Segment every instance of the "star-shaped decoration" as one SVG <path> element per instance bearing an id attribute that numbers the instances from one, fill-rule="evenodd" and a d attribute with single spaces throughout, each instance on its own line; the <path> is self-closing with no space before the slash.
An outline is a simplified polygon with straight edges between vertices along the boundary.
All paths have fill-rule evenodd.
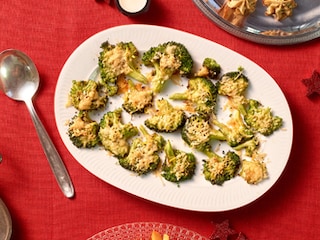
<path id="1" fill-rule="evenodd" d="M 320 73 L 315 70 L 314 71 L 311 77 L 307 79 L 303 79 L 302 81 L 303 83 L 307 88 L 307 92 L 306 96 L 309 97 L 311 97 L 317 94 L 320 95 Z"/>
<path id="2" fill-rule="evenodd" d="M 216 224 L 215 225 L 215 230 L 212 234 L 209 239 L 212 240 L 248 240 L 248 239 L 242 232 L 238 232 L 231 228 L 228 220 L 224 220 L 223 222 Z"/>
<path id="3" fill-rule="evenodd" d="M 241 232 L 240 231 L 236 239 L 237 240 L 248 240 L 248 238 Z"/>
<path id="4" fill-rule="evenodd" d="M 228 240 L 228 237 L 238 233 L 234 230 L 235 229 L 230 228 L 229 221 L 227 220 L 225 220 L 221 223 L 216 224 L 216 227 L 214 233 L 210 236 L 210 240 Z"/>

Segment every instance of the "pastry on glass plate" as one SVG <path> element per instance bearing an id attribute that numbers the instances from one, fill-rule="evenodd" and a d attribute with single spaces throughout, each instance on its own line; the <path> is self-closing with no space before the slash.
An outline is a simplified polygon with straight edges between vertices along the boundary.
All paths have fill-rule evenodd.
<path id="1" fill-rule="evenodd" d="M 257 0 L 226 0 L 218 12 L 220 16 L 234 25 L 240 27 L 242 27 L 248 15 L 249 15 L 255 11 L 256 7 Z"/>
<path id="2" fill-rule="evenodd" d="M 297 2 L 296 4 L 295 0 L 263 0 L 263 5 L 267 7 L 265 14 L 267 16 L 273 16 L 274 18 L 275 19 L 279 21 L 283 20 L 288 17 L 292 15 L 293 11 L 293 9 L 297 7 Z"/>

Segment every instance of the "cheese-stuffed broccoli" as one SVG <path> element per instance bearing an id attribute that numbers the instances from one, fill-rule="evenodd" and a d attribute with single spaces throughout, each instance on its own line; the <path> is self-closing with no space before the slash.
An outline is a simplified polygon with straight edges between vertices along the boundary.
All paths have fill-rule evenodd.
<path id="1" fill-rule="evenodd" d="M 257 184 L 268 177 L 267 169 L 266 166 L 265 162 L 253 159 L 254 160 L 248 161 L 250 160 L 243 160 L 242 162 L 242 166 L 240 171 L 239 174 L 247 183 L 252 184 Z"/>
<path id="2" fill-rule="evenodd" d="M 157 169 L 161 161 L 159 156 L 159 152 L 163 149 L 165 142 L 164 138 L 159 134 L 155 133 L 151 134 L 142 126 L 139 127 L 140 131 L 142 134 L 142 136 L 134 138 L 131 145 L 129 153 L 126 157 L 119 157 L 119 164 L 123 167 L 140 175 L 148 173 Z"/>
<path id="3" fill-rule="evenodd" d="M 239 170 L 241 163 L 240 158 L 235 152 L 229 151 L 225 154 L 221 156 L 214 152 L 210 151 L 206 152 L 208 159 L 204 160 L 203 168 L 203 172 L 205 179 L 211 182 L 211 184 L 221 185 L 226 181 L 230 180 L 236 176 Z"/>
<path id="4" fill-rule="evenodd" d="M 253 131 L 258 132 L 266 136 L 270 135 L 275 131 L 282 127 L 283 123 L 283 122 L 282 118 L 278 116 L 274 116 L 270 107 L 266 107 L 262 105 L 259 101 L 251 99 L 249 99 L 248 102 L 244 115 L 244 119 L 246 123 L 250 126 Z"/>
<path id="5" fill-rule="evenodd" d="M 93 80 L 86 80 L 88 81 L 82 80 L 78 81 L 73 79 L 71 88 L 68 96 L 70 105 L 81 111 L 82 110 L 95 110 L 97 109 L 105 106 L 108 100 L 108 98 L 105 92 L 104 93 L 102 87 L 100 84 Z"/>
<path id="6" fill-rule="evenodd" d="M 91 119 L 88 112 L 86 111 L 79 111 L 79 113 L 74 116 L 69 123 L 68 128 L 68 134 L 70 139 L 75 146 L 79 148 L 91 148 L 97 146 L 100 141 L 99 140 L 98 131 L 99 133 L 99 124 Z"/>
<path id="7" fill-rule="evenodd" d="M 100 121 L 100 126 L 99 135 L 102 144 L 105 149 L 111 152 L 114 156 L 119 157 L 123 157 L 127 155 L 129 151 L 129 145 L 128 140 L 132 137 L 138 134 L 138 129 L 131 123 L 122 123 L 122 116 L 121 118 L 122 109 L 120 108 L 113 111 L 110 111 L 105 114 Z"/>
<path id="8" fill-rule="evenodd" d="M 183 76 L 187 76 L 191 74 L 193 66 L 193 60 L 190 54 L 187 49 L 183 44 L 172 41 L 164 43 L 157 45 L 159 46 L 152 47 L 144 53 L 142 57 L 142 61 L 145 66 L 152 67 L 155 69 L 151 78 L 152 89 L 155 93 L 159 93 L 163 89 L 165 82 L 169 80 L 173 75 L 178 74 Z"/>
<path id="9" fill-rule="evenodd" d="M 131 42 L 119 42 L 115 44 L 112 44 L 107 41 L 101 44 L 102 51 L 100 53 L 98 61 L 99 65 L 101 80 L 105 85 L 107 89 L 110 96 L 115 95 L 118 89 L 117 81 L 120 76 L 127 76 L 132 78 L 140 82 L 145 84 L 148 82 L 146 77 L 141 73 L 139 66 L 139 52 L 135 45 Z"/>
<path id="10" fill-rule="evenodd" d="M 217 83 L 218 93 L 219 94 L 224 96 L 233 97 L 244 95 L 245 91 L 246 91 L 249 85 L 249 81 L 247 77 L 243 74 L 243 68 L 239 67 L 238 71 L 229 72 L 224 74 Z"/>
<path id="11" fill-rule="evenodd" d="M 215 86 L 212 81 L 203 77 L 196 77 L 189 79 L 187 90 L 181 93 L 175 93 L 169 96 L 170 99 L 175 100 L 185 100 L 189 102 L 191 106 L 195 109 L 196 112 L 200 114 L 209 115 L 215 112 L 215 109 L 217 101 L 217 90 Z"/>
<path id="12" fill-rule="evenodd" d="M 167 132 L 167 133 L 176 131 L 179 128 L 183 126 L 186 120 L 186 117 L 185 113 L 182 109 L 176 108 L 169 103 L 166 99 L 158 99 L 156 102 L 157 108 L 155 112 L 152 116 L 145 120 L 145 124 L 148 128 L 153 130 L 157 132 Z"/>
<path id="13" fill-rule="evenodd" d="M 134 84 L 132 80 L 128 79 L 128 90 L 124 93 L 123 98 L 123 102 L 122 106 L 124 110 L 128 112 L 130 114 L 139 113 L 143 113 L 147 108 L 152 106 L 153 102 L 153 92 L 147 87 L 143 85 Z"/>
<path id="14" fill-rule="evenodd" d="M 236 109 L 232 111 L 230 118 L 227 123 L 224 123 L 220 121 L 215 117 L 212 118 L 212 122 L 223 134 L 227 143 L 232 147 L 234 147 L 252 138 L 254 135 L 253 131 L 246 125 L 243 119 L 239 110 Z"/>
<path id="15" fill-rule="evenodd" d="M 198 72 L 196 72 L 195 76 L 202 77 L 204 77 L 212 79 L 216 79 L 219 75 L 221 71 L 221 67 L 220 64 L 217 63 L 215 59 L 207 57 L 203 61 L 202 66 Z"/>
<path id="16" fill-rule="evenodd" d="M 162 166 L 162 171 L 161 175 L 167 180 L 173 182 L 180 182 L 192 178 L 195 172 L 196 164 L 196 159 L 193 153 L 187 153 L 183 151 L 176 149 L 173 148 L 169 140 L 167 140 L 165 147 L 164 145 L 164 150 L 166 158 L 164 163 Z"/>
<path id="17" fill-rule="evenodd" d="M 196 149 L 200 151 L 208 151 L 208 148 L 212 148 L 210 146 L 210 141 L 214 139 L 219 140 L 225 140 L 225 136 L 224 135 L 220 130 L 216 129 L 210 124 L 209 119 L 205 118 L 203 115 L 199 115 L 195 114 L 189 117 L 186 122 L 181 132 L 182 139 L 192 148 Z"/>

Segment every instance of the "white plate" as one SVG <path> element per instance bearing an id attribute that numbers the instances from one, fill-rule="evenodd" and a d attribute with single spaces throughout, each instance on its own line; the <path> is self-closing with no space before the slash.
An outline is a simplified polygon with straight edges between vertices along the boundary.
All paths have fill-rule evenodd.
<path id="1" fill-rule="evenodd" d="M 209 239 L 202 236 L 195 232 L 182 227 L 173 225 L 172 224 L 152 222 L 138 222 L 134 223 L 129 223 L 117 226 L 112 227 L 100 232 L 89 238 L 86 240 L 115 240 L 119 239 L 124 240 L 149 240 L 153 230 L 157 231 L 161 234 L 168 234 L 171 240 L 177 239 L 182 240 L 205 240 Z"/>
<path id="2" fill-rule="evenodd" d="M 100 32 L 86 40 L 74 51 L 66 62 L 61 72 L 57 83 L 55 95 L 55 116 L 58 129 L 64 143 L 70 152 L 79 163 L 90 172 L 99 178 L 112 185 L 137 196 L 158 203 L 178 208 L 199 211 L 221 211 L 233 209 L 243 206 L 257 199 L 270 189 L 280 176 L 286 165 L 291 150 L 292 138 L 292 121 L 290 111 L 285 97 L 276 82 L 260 67 L 248 59 L 222 46 L 197 36 L 169 28 L 147 25 L 126 25 L 112 28 Z M 201 172 L 203 155 L 198 156 L 198 162 L 196 174 L 192 181 L 181 183 L 179 187 L 175 184 L 167 182 L 154 174 L 150 174 L 146 176 L 137 176 L 119 166 L 116 159 L 112 157 L 105 151 L 101 149 L 78 149 L 69 140 L 66 123 L 76 112 L 74 108 L 66 108 L 67 97 L 72 84 L 72 80 L 79 80 L 88 79 L 97 66 L 101 43 L 107 40 L 114 44 L 120 41 L 132 41 L 140 51 L 145 51 L 150 47 L 171 40 L 183 43 L 189 50 L 198 67 L 204 58 L 210 56 L 216 59 L 222 67 L 223 72 L 235 71 L 240 65 L 246 69 L 246 74 L 251 82 L 249 97 L 254 97 L 273 109 L 275 114 L 281 116 L 284 120 L 284 126 L 286 130 L 278 131 L 267 139 L 262 148 L 267 154 L 267 168 L 271 177 L 256 186 L 249 185 L 240 177 L 225 182 L 223 186 L 214 186 L 204 179 Z M 181 140 L 180 136 L 173 136 L 174 147 L 190 151 Z M 112 100 L 112 109 L 121 105 L 121 101 Z M 135 117 L 132 121 L 136 124 L 142 123 L 143 118 Z M 131 120 L 124 111 L 124 121 Z M 179 91 L 176 85 L 171 91 Z M 97 120 L 102 117 L 102 113 L 96 116 Z M 164 93 L 168 94 L 169 90 Z"/>

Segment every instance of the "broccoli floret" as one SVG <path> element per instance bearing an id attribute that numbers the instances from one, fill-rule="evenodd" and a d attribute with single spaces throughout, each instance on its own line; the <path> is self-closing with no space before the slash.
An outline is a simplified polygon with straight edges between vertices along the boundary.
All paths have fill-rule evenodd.
<path id="1" fill-rule="evenodd" d="M 235 149 L 233 150 L 239 151 L 244 149 L 245 150 L 245 154 L 250 157 L 254 154 L 255 150 L 256 152 L 259 146 L 259 141 L 257 137 L 254 137 L 232 148 Z"/>
<path id="2" fill-rule="evenodd" d="M 109 91 L 109 96 L 113 95 L 117 93 L 117 87 L 116 82 L 120 76 L 127 76 L 132 78 L 140 82 L 145 84 L 148 82 L 146 77 L 140 72 L 138 60 L 139 60 L 139 54 L 138 50 L 135 45 L 131 42 L 120 42 L 116 44 L 111 44 L 107 41 L 101 44 L 102 51 L 100 53 L 98 61 L 99 65 L 101 80 L 106 86 Z"/>
<path id="3" fill-rule="evenodd" d="M 210 146 L 209 142 L 214 139 L 217 140 L 225 140 L 225 136 L 222 133 L 222 132 L 216 129 L 209 123 L 208 119 L 201 115 L 194 114 L 189 117 L 186 122 L 181 132 L 182 139 L 192 148 L 196 149 L 200 151 L 207 151 Z"/>
<path id="4" fill-rule="evenodd" d="M 217 101 L 217 89 L 211 80 L 201 77 L 195 77 L 188 80 L 188 86 L 186 91 L 182 93 L 175 93 L 168 97 L 173 100 L 185 100 L 189 101 L 197 113 L 201 114 L 208 115 L 215 112 L 216 105 Z"/>
<path id="5" fill-rule="evenodd" d="M 220 64 L 219 64 L 212 58 L 205 58 L 203 61 L 202 66 L 198 72 L 194 75 L 201 77 L 207 77 L 212 79 L 216 79 L 220 73 L 221 72 L 221 68 Z"/>
<path id="6" fill-rule="evenodd" d="M 162 151 L 165 144 L 165 141 L 161 135 L 157 133 L 150 134 L 143 126 L 140 126 L 140 131 L 143 136 L 134 138 L 131 145 L 129 153 L 126 157 L 122 158 L 123 157 L 119 158 L 119 164 L 126 169 L 135 172 L 140 175 L 148 173 L 158 168 L 159 164 L 160 164 L 161 160 L 159 156 L 159 152 Z"/>
<path id="7" fill-rule="evenodd" d="M 257 184 L 268 177 L 267 167 L 266 166 L 265 162 L 253 159 L 251 161 L 245 160 L 242 161 L 242 166 L 240 171 L 239 174 L 247 183 L 252 184 Z"/>
<path id="8" fill-rule="evenodd" d="M 169 140 L 167 140 L 165 147 L 164 145 L 164 150 L 166 157 L 166 159 L 162 167 L 162 173 L 161 175 L 167 180 L 173 182 L 180 182 L 192 178 L 194 174 L 196 166 L 196 159 L 194 155 L 194 154 L 185 152 L 180 150 L 174 149 L 173 148 Z"/>
<path id="9" fill-rule="evenodd" d="M 82 110 L 95 110 L 97 109 L 105 106 L 108 100 L 108 98 L 106 94 L 102 91 L 102 86 L 93 80 L 82 80 L 80 81 L 74 80 L 73 79 L 71 88 L 68 96 L 70 105 L 74 106 L 77 109 L 81 111 Z"/>
<path id="10" fill-rule="evenodd" d="M 211 184 L 222 185 L 224 182 L 233 178 L 236 176 L 239 170 L 241 163 L 240 158 L 235 152 L 229 151 L 223 156 L 221 156 L 211 151 L 206 152 L 206 154 L 209 158 L 205 160 L 203 160 L 204 164 L 203 165 L 203 172 L 205 179 L 211 182 Z"/>
<path id="11" fill-rule="evenodd" d="M 135 85 L 129 78 L 128 83 L 128 91 L 124 94 L 123 98 L 123 102 L 122 106 L 124 110 L 128 112 L 130 114 L 138 113 L 142 113 L 146 110 L 145 109 L 151 106 L 152 106 L 153 97 L 153 93 L 150 89 L 145 86 L 141 85 Z"/>
<path id="12" fill-rule="evenodd" d="M 230 72 L 224 74 L 217 83 L 218 93 L 218 94 L 229 97 L 236 97 L 243 96 L 248 87 L 249 83 L 249 81 L 247 77 L 243 74 L 243 68 L 239 67 L 238 71 Z"/>
<path id="13" fill-rule="evenodd" d="M 157 109 L 153 116 L 145 120 L 145 124 L 148 128 L 153 130 L 157 132 L 166 132 L 168 133 L 176 131 L 177 129 L 181 127 L 185 124 L 186 118 L 185 112 L 181 109 L 176 108 L 169 103 L 166 99 L 159 99 L 156 101 Z"/>
<path id="14" fill-rule="evenodd" d="M 232 111 L 231 116 L 227 124 L 220 121 L 215 117 L 212 118 L 212 123 L 219 128 L 219 129 L 223 134 L 224 135 L 227 142 L 231 147 L 234 147 L 250 139 L 254 136 L 254 134 L 250 128 L 246 125 L 239 110 L 236 109 Z"/>
<path id="15" fill-rule="evenodd" d="M 283 122 L 282 118 L 278 116 L 274 116 L 270 107 L 266 107 L 262 105 L 259 101 L 251 99 L 248 100 L 248 104 L 244 118 L 245 122 L 255 131 L 267 136 L 271 135 L 272 133 L 282 127 Z"/>
<path id="16" fill-rule="evenodd" d="M 88 112 L 86 111 L 79 111 L 79 113 L 73 117 L 69 123 L 68 128 L 68 134 L 70 139 L 75 146 L 79 148 L 92 148 L 98 145 L 99 141 L 98 133 L 99 131 L 99 124 L 91 119 Z"/>
<path id="17" fill-rule="evenodd" d="M 126 124 L 122 123 L 121 118 L 122 109 L 120 108 L 113 111 L 110 111 L 104 114 L 104 115 L 100 121 L 100 126 L 99 135 L 102 144 L 105 149 L 111 152 L 114 156 L 119 157 L 123 157 L 128 154 L 129 150 L 129 145 L 128 140 L 132 137 L 138 134 L 138 129 L 131 123 Z"/>
<path id="18" fill-rule="evenodd" d="M 154 67 L 154 71 L 151 80 L 152 90 L 158 94 L 163 88 L 166 81 L 170 79 L 173 75 L 178 74 L 182 76 L 187 76 L 191 74 L 193 66 L 193 60 L 190 54 L 187 49 L 183 44 L 172 41 L 170 41 L 151 48 L 143 54 L 142 58 L 142 62 L 145 66 Z"/>

